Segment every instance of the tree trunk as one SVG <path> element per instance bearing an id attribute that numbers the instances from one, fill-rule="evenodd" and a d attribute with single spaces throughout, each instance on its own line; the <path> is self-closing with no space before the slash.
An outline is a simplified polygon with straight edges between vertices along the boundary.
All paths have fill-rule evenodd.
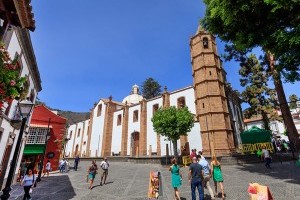
<path id="1" fill-rule="evenodd" d="M 270 121 L 266 113 L 264 112 L 262 112 L 263 127 L 265 130 L 270 130 L 270 124 L 269 123 Z"/>
<path id="2" fill-rule="evenodd" d="M 178 163 L 178 157 L 177 144 L 177 140 L 174 140 L 172 141 L 173 145 L 174 157 Z"/>
<path id="3" fill-rule="evenodd" d="M 269 53 L 268 51 L 268 56 L 270 64 L 270 68 L 272 73 L 274 83 L 276 92 L 277 92 L 277 96 L 279 103 L 280 109 L 282 113 L 283 120 L 287 130 L 287 134 L 291 145 L 291 149 L 297 151 L 299 150 L 300 144 L 299 135 L 294 123 L 288 104 L 286 98 L 281 79 L 280 72 L 278 72 L 275 68 L 275 60 L 273 54 Z"/>

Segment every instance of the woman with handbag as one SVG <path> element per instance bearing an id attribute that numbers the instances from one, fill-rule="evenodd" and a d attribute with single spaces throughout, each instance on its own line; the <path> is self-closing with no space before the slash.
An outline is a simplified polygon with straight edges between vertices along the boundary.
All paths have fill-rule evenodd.
<path id="1" fill-rule="evenodd" d="M 25 194 L 24 195 L 23 200 L 29 199 L 30 200 L 31 198 L 30 193 L 32 193 L 32 187 L 34 186 L 36 179 L 33 173 L 33 170 L 32 169 L 28 169 L 28 170 L 21 183 L 22 186 L 23 184 Z"/>
<path id="2" fill-rule="evenodd" d="M 90 185 L 88 189 L 91 189 L 92 191 L 93 186 L 93 182 L 98 168 L 96 164 L 96 160 L 94 160 L 93 159 L 92 164 L 89 168 L 88 171 L 88 178 L 90 181 Z"/>

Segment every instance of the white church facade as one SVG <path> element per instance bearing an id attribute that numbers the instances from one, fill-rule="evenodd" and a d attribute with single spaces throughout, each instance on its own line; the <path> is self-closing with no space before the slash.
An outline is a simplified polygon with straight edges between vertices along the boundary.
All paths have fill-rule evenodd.
<path id="1" fill-rule="evenodd" d="M 229 154 L 237 149 L 241 141 L 239 136 L 244 127 L 239 95 L 226 83 L 226 74 L 221 65 L 221 62 L 216 50 L 215 38 L 200 27 L 199 27 L 195 36 L 191 37 L 191 51 L 193 75 L 193 85 L 174 91 L 170 92 L 165 89 L 161 95 L 151 99 L 144 99 L 139 93 L 139 87 L 134 85 L 129 96 L 125 97 L 122 102 L 115 101 L 110 97 L 107 99 L 103 98 L 98 101 L 91 110 L 90 115 L 90 119 L 72 125 L 68 128 L 67 135 L 68 140 L 65 150 L 65 155 L 69 157 L 74 157 L 77 155 L 84 157 L 123 156 L 153 156 L 151 155 L 163 156 L 167 154 L 173 154 L 173 150 L 167 138 L 159 135 L 153 129 L 151 120 L 156 110 L 161 107 L 166 107 L 173 106 L 178 107 L 187 106 L 190 112 L 195 115 L 195 119 L 194 126 L 188 134 L 188 136 L 182 136 L 178 142 L 178 148 L 183 147 L 190 149 L 202 150 L 206 154 Z"/>

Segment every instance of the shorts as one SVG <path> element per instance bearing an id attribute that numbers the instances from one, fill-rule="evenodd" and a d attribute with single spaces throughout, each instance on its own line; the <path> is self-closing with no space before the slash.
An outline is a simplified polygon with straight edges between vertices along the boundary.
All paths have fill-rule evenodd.
<path id="1" fill-rule="evenodd" d="M 101 176 L 107 176 L 108 174 L 108 169 L 104 169 L 100 168 L 101 170 Z"/>

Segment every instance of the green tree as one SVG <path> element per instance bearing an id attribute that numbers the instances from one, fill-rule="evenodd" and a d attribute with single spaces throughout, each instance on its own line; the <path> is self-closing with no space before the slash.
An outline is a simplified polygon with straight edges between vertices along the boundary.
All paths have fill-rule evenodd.
<path id="1" fill-rule="evenodd" d="M 298 100 L 299 102 L 299 99 L 296 94 L 293 94 L 289 96 L 289 101 L 290 101 L 289 105 L 290 109 L 293 109 L 297 108 L 297 104 L 296 104 Z"/>
<path id="2" fill-rule="evenodd" d="M 173 144 L 174 155 L 176 159 L 178 159 L 177 144 L 177 140 L 179 140 L 181 135 L 187 135 L 187 134 L 191 129 L 194 125 L 194 115 L 189 111 L 187 107 L 179 108 L 174 107 L 176 106 L 170 106 L 172 107 L 163 108 L 159 108 L 155 113 L 152 119 L 151 120 L 153 123 L 153 127 L 156 133 L 166 137 L 170 140 Z"/>
<path id="3" fill-rule="evenodd" d="M 244 91 L 241 94 L 242 100 L 250 105 L 250 108 L 246 109 L 244 113 L 246 118 L 250 118 L 254 115 L 262 115 L 263 125 L 264 129 L 270 130 L 270 120 L 279 120 L 279 115 L 278 117 L 277 110 L 279 109 L 275 90 L 268 87 L 268 81 L 269 77 L 264 68 L 256 57 L 255 55 L 251 54 L 245 61 L 241 67 L 239 73 L 242 77 L 240 80 L 241 86 L 246 87 Z"/>
<path id="4" fill-rule="evenodd" d="M 260 47 L 264 52 L 268 61 L 269 71 L 272 76 L 284 122 L 287 128 L 288 135 L 290 142 L 299 149 L 300 145 L 299 136 L 289 109 L 285 95 L 281 79 L 282 75 L 287 81 L 294 82 L 300 80 L 300 17 L 300 5 L 298 0 L 285 1 L 279 0 L 255 0 L 247 1 L 225 0 L 204 0 L 207 7 L 205 16 L 202 22 L 203 26 L 212 33 L 217 35 L 223 40 L 230 43 L 233 51 L 235 55 L 230 55 L 233 57 L 237 55 L 244 55 L 248 52 L 253 50 L 253 48 Z"/>
<path id="5" fill-rule="evenodd" d="M 151 78 L 148 78 L 143 82 L 141 88 L 142 86 L 142 96 L 147 99 L 150 99 L 157 96 L 161 94 L 161 86 L 157 81 L 150 77 Z"/>

